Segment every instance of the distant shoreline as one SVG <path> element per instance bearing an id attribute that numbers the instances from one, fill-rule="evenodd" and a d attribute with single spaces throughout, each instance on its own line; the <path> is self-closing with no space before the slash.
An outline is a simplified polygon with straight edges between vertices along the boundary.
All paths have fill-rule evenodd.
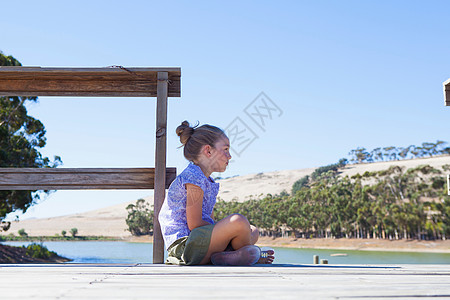
<path id="1" fill-rule="evenodd" d="M 52 241 L 119 241 L 124 239 L 118 237 L 100 236 L 77 236 L 73 237 L 67 236 L 68 237 L 56 236 L 28 236 L 24 237 L 20 236 L 4 236 L 0 235 L 0 242 L 29 242 Z"/>
<path id="2" fill-rule="evenodd" d="M 372 239 L 351 239 L 343 238 L 339 239 L 325 238 L 318 239 L 284 238 L 260 237 L 257 244 L 260 246 L 295 248 L 329 249 L 344 250 L 377 251 L 421 252 L 426 253 L 450 253 L 450 240 L 394 240 Z"/>
<path id="3" fill-rule="evenodd" d="M 260 237 L 258 241 L 257 245 L 262 247 L 265 246 L 271 247 L 320 249 L 348 250 L 371 251 L 385 251 L 408 252 L 435 253 L 450 253 L 450 240 L 393 240 L 371 239 L 349 239 L 345 238 L 339 239 L 324 238 L 318 239 L 284 238 Z M 32 237 L 17 239 L 0 239 L 0 242 L 15 241 L 29 242 L 44 241 L 117 241 L 137 243 L 152 243 L 153 236 L 105 237 L 107 236 L 82 236 L 74 238 L 68 237 L 66 239 L 51 237 L 40 236 L 38 237 Z"/>

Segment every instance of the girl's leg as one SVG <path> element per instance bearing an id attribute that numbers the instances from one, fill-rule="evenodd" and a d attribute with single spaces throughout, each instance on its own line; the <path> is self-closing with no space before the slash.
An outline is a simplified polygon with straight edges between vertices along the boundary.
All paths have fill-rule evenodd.
<path id="1" fill-rule="evenodd" d="M 206 264 L 210 262 L 210 258 L 213 253 L 220 252 L 224 251 L 229 243 L 231 242 L 233 249 L 238 250 L 244 246 L 253 245 L 254 238 L 252 233 L 252 229 L 246 217 L 242 215 L 238 214 L 233 214 L 216 223 L 212 232 L 211 239 L 208 251 L 206 255 L 200 264 Z"/>
<path id="2" fill-rule="evenodd" d="M 254 225 L 250 225 L 251 229 L 251 244 L 254 245 L 255 245 L 258 240 L 259 236 L 259 230 Z"/>
<path id="3" fill-rule="evenodd" d="M 275 259 L 273 250 L 269 250 L 265 251 L 262 251 L 261 256 L 261 257 L 257 263 L 260 264 L 271 264 L 274 260 Z M 251 241 L 254 246 L 258 240 L 259 236 L 259 232 L 257 228 L 255 226 L 251 225 Z"/>

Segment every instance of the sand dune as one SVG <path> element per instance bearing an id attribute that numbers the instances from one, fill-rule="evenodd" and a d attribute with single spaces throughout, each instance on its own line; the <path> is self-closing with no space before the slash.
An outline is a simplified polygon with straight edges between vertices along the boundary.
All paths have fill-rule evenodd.
<path id="1" fill-rule="evenodd" d="M 127 229 L 125 221 L 127 216 L 126 205 L 136 202 L 134 201 L 83 213 L 51 218 L 25 220 L 18 222 L 13 222 L 8 233 L 13 233 L 17 235 L 17 231 L 23 227 L 30 236 L 48 236 L 56 234 L 61 234 L 62 229 L 69 233 L 71 228 L 77 228 L 79 235 L 89 236 L 90 235 L 96 235 L 120 237 L 126 238 L 131 236 Z M 290 193 L 292 185 L 295 181 L 306 175 L 310 175 L 314 171 L 314 167 L 309 169 L 289 170 L 252 174 L 219 180 L 220 186 L 220 191 L 218 197 L 227 201 L 235 200 L 241 202 L 251 198 L 256 198 L 264 196 L 268 193 L 275 194 L 281 193 L 284 190 Z M 395 165 L 399 165 L 408 168 L 412 168 L 423 164 L 427 164 L 438 168 L 446 164 L 450 164 L 450 156 L 442 156 L 438 157 L 409 160 L 388 162 L 382 162 L 352 165 L 345 168 L 342 172 L 342 176 L 350 176 L 358 173 L 362 174 L 366 171 L 372 171 L 383 170 Z M 145 198 L 149 203 L 153 204 L 153 195 Z"/>

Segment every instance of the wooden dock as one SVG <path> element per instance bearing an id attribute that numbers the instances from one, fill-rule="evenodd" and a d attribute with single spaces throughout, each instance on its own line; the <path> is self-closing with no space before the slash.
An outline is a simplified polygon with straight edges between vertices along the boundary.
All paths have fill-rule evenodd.
<path id="1" fill-rule="evenodd" d="M 0 265 L 0 289 L 2 299 L 228 299 L 333 299 L 426 298 L 450 298 L 450 265 L 400 265 L 396 266 L 360 265 L 284 265 L 240 267 L 193 266 L 189 267 L 146 264 L 129 265 L 107 264 L 46 264 L 44 265 Z"/>

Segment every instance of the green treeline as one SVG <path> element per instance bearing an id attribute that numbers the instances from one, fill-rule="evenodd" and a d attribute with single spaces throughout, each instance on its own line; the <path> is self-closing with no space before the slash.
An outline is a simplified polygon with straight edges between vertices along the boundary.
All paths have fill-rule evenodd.
<path id="1" fill-rule="evenodd" d="M 427 157 L 450 154 L 450 147 L 445 147 L 447 142 L 439 140 L 435 142 L 424 142 L 421 146 L 411 145 L 407 147 L 397 147 L 393 146 L 383 147 L 378 147 L 370 151 L 362 147 L 349 151 L 350 158 L 350 162 L 355 163 L 386 161 Z"/>
<path id="2" fill-rule="evenodd" d="M 450 171 L 450 165 L 443 166 L 442 170 L 425 165 L 406 170 L 401 167 L 395 166 L 383 171 L 358 174 L 350 178 L 338 176 L 339 164 L 322 167 L 321 171 L 311 175 L 314 179 L 305 177 L 296 182 L 290 195 L 284 192 L 279 195 L 268 195 L 261 200 L 253 199 L 241 203 L 236 201 L 227 202 L 220 200 L 216 204 L 214 212 L 215 219 L 219 220 L 233 213 L 241 213 L 265 235 L 280 236 L 289 232 L 297 237 L 314 238 L 332 237 L 401 239 L 405 238 L 428 239 L 444 239 L 450 235 L 450 198 L 447 194 L 446 178 L 443 171 Z"/>
<path id="3" fill-rule="evenodd" d="M 329 237 L 401 239 L 446 239 L 450 234 L 450 197 L 447 193 L 446 174 L 450 172 L 450 164 L 437 169 L 425 164 L 405 171 L 404 167 L 394 166 L 386 170 L 355 175 L 350 178 L 339 176 L 339 170 L 346 166 L 349 162 L 354 163 L 407 159 L 450 154 L 450 147 L 444 147 L 448 143 L 439 140 L 434 143 L 425 142 L 420 146 L 374 148 L 372 152 L 360 147 L 349 152 L 351 159 L 342 158 L 337 163 L 317 168 L 311 175 L 301 178 L 295 182 L 290 193 L 286 192 L 276 195 L 267 194 L 263 199 L 253 199 L 243 202 L 232 201 L 227 203 L 219 198 L 214 209 L 214 220 L 220 220 L 233 213 L 240 213 L 247 217 L 252 224 L 258 227 L 263 235 L 276 236 L 291 236 L 307 238 L 325 238 Z M 153 212 L 141 198 L 136 204 L 127 207 L 128 213 L 127 224 L 132 235 L 152 234 Z"/>

